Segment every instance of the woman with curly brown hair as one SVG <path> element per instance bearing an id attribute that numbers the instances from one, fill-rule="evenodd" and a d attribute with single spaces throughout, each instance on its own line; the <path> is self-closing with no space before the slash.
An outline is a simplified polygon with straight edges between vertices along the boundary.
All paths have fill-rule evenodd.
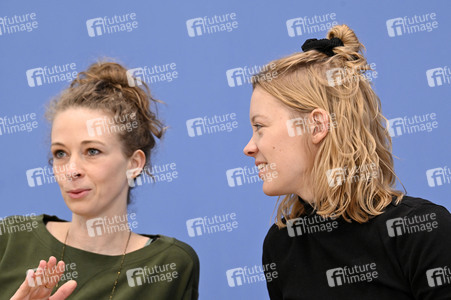
<path id="1" fill-rule="evenodd" d="M 46 115 L 52 124 L 51 137 L 51 148 L 54 174 L 65 203 L 72 212 L 72 219 L 69 223 L 54 216 L 45 215 L 37 216 L 35 230 L 9 233 L 0 236 L 0 282 L 3 294 L 15 300 L 29 299 L 94 299 L 198 299 L 199 262 L 197 255 L 190 246 L 173 238 L 162 235 L 137 234 L 131 231 L 126 207 L 130 202 L 130 192 L 134 180 L 150 167 L 151 151 L 163 134 L 164 128 L 152 108 L 158 101 L 152 98 L 146 84 L 142 82 L 138 86 L 128 84 L 129 76 L 126 69 L 117 63 L 105 62 L 91 65 L 86 72 L 81 72 L 68 88 L 50 104 Z M 37 269 L 28 272 L 24 282 L 23 278 L 26 270 L 35 268 L 39 260 L 49 257 L 48 261 L 41 260 Z M 7 222 L 18 218 L 13 216 L 3 221 Z M 30 221 L 22 218 L 23 223 Z"/>
<path id="2" fill-rule="evenodd" d="M 265 70 L 253 77 L 253 91 L 250 107 L 251 124 L 254 128 L 252 137 L 244 150 L 245 154 L 254 158 L 263 180 L 263 191 L 269 196 L 284 196 L 277 209 L 276 222 L 270 229 L 264 241 L 263 258 L 269 294 L 272 299 L 451 299 L 451 215 L 445 208 L 426 200 L 407 196 L 394 188 L 396 176 L 394 171 L 390 137 L 385 125 L 387 120 L 382 116 L 380 101 L 371 86 L 367 72 L 371 69 L 361 51 L 363 47 L 352 30 L 347 25 L 337 25 L 330 29 L 325 40 L 308 39 L 302 47 L 303 51 L 271 62 Z"/>

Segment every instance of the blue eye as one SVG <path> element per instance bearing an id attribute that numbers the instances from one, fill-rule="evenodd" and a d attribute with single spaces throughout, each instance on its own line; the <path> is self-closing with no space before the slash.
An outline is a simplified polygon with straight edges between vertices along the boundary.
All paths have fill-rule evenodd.
<path id="1" fill-rule="evenodd" d="M 257 131 L 262 128 L 262 125 L 258 124 L 255 124 L 252 126 L 256 128 L 256 132 Z"/>
<path id="2" fill-rule="evenodd" d="M 88 151 L 88 155 L 93 156 L 98 155 L 96 154 L 100 154 L 100 151 L 97 149 L 93 148 L 89 148 Z"/>
<path id="3" fill-rule="evenodd" d="M 64 151 L 60 150 L 55 150 L 53 154 L 54 158 L 59 159 L 63 158 L 66 153 Z"/>

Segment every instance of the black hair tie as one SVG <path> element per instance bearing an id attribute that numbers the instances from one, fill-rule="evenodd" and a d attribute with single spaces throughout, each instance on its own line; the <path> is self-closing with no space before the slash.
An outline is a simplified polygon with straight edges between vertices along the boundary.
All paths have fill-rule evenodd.
<path id="1" fill-rule="evenodd" d="M 344 45 L 341 39 L 335 37 L 331 39 L 307 39 L 301 47 L 304 52 L 308 51 L 313 49 L 321 52 L 329 56 L 333 56 L 336 54 L 332 51 L 335 47 L 340 46 L 344 46 Z"/>

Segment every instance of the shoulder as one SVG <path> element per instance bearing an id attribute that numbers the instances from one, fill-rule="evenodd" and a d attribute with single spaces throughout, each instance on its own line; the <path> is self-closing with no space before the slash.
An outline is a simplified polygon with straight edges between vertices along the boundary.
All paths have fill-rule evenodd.
<path id="1" fill-rule="evenodd" d="M 271 248 L 278 247 L 284 247 L 284 244 L 290 242 L 289 236 L 286 227 L 280 228 L 275 224 L 273 224 L 269 229 L 264 240 L 263 246 L 263 250 L 264 252 L 268 252 Z"/>
<path id="2" fill-rule="evenodd" d="M 31 213 L 32 214 L 20 215 L 14 215 L 8 216 L 4 218 L 0 218 L 0 222 L 5 223 L 24 223 L 32 221 L 42 221 L 45 215 L 44 214 L 38 215 Z"/>
<path id="3" fill-rule="evenodd" d="M 400 236 L 403 239 L 407 237 L 407 233 L 411 233 L 416 237 L 414 241 L 421 242 L 422 238 L 426 238 L 436 240 L 436 237 L 451 232 L 451 215 L 448 210 L 444 207 L 422 198 L 408 196 L 404 196 L 402 200 L 397 204 L 393 202 L 385 208 L 382 214 L 371 219 L 364 227 L 367 229 L 373 228 L 379 231 L 382 237 L 389 237 L 389 242 L 392 238 Z"/>
<path id="4" fill-rule="evenodd" d="M 430 209 L 435 210 L 446 210 L 446 208 L 431 201 L 423 198 L 418 197 L 414 197 L 405 195 L 399 204 L 397 205 L 393 203 L 388 206 L 387 209 L 389 210 L 397 207 L 402 209 L 406 211 L 419 210 L 426 210 Z"/>
<path id="5" fill-rule="evenodd" d="M 21 243 L 30 239 L 30 233 L 39 228 L 42 224 L 43 215 L 28 214 L 30 215 L 16 215 L 10 216 L 0 219 L 0 254 L 4 253 L 5 249 L 13 244 Z"/>
<path id="6" fill-rule="evenodd" d="M 385 220 L 390 219 L 401 217 L 411 217 L 428 215 L 433 218 L 440 216 L 446 218 L 451 216 L 448 210 L 444 207 L 422 198 L 408 196 L 404 196 L 399 204 L 392 203 L 388 206 L 386 208 L 383 214 L 377 217 L 382 220 L 385 219 Z"/>
<path id="7" fill-rule="evenodd" d="M 395 245 L 402 252 L 410 252 L 409 256 L 416 255 L 434 248 L 436 252 L 451 250 L 451 241 L 449 237 L 451 234 L 451 215 L 447 209 L 428 200 L 420 198 L 405 196 L 398 205 L 392 204 L 388 206 L 383 214 L 376 217 L 371 221 L 379 230 L 383 241 L 390 245 Z M 425 250 L 429 247 L 431 249 Z"/>
<path id="8" fill-rule="evenodd" d="M 25 215 L 14 215 L 6 217 L 0 220 L 0 235 L 6 235 L 23 232 L 29 232 L 33 229 L 37 228 L 41 224 L 43 223 L 43 219 L 44 215 L 29 214 Z"/>
<path id="9" fill-rule="evenodd" d="M 176 258 L 176 257 L 182 260 L 186 263 L 192 264 L 198 267 L 199 265 L 199 259 L 197 254 L 193 248 L 189 245 L 175 238 L 163 235 L 159 235 L 159 242 L 164 244 L 166 247 L 165 254 L 172 257 Z"/>
<path id="10" fill-rule="evenodd" d="M 269 229 L 266 235 L 265 240 L 270 240 L 280 238 L 282 232 L 283 234 L 284 230 L 286 233 L 286 227 L 282 228 L 279 228 L 276 224 L 272 224 L 272 225 Z"/>
<path id="11" fill-rule="evenodd" d="M 174 247 L 180 254 L 185 256 L 190 259 L 196 264 L 199 264 L 199 261 L 197 253 L 194 250 L 190 245 L 174 238 L 173 237 L 174 243 Z"/>
<path id="12" fill-rule="evenodd" d="M 374 219 L 381 217 L 381 237 L 389 254 L 393 252 L 393 257 L 396 257 L 396 264 L 401 268 L 412 288 L 412 291 L 416 299 L 439 299 L 441 294 L 449 296 L 449 286 L 445 285 L 439 289 L 434 288 L 431 282 L 430 274 L 433 270 L 449 268 L 451 262 L 449 254 L 451 251 L 451 215 L 445 207 L 435 204 L 431 201 L 420 198 L 405 196 L 401 203 L 387 207 L 386 212 Z"/>

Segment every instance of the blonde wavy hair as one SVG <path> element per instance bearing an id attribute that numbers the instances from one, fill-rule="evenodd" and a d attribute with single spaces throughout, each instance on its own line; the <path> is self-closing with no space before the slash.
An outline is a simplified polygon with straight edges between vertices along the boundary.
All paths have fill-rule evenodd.
<path id="1" fill-rule="evenodd" d="M 313 206 L 318 214 L 324 217 L 342 217 L 349 222 L 353 220 L 359 223 L 367 222 L 371 217 L 382 214 L 384 210 L 394 199 L 397 205 L 402 199 L 404 194 L 394 188 L 396 176 L 394 172 L 391 138 L 385 125 L 388 120 L 382 115 L 380 100 L 373 90 L 370 82 L 365 73 L 371 69 L 362 53 L 363 46 L 354 33 L 347 25 L 336 25 L 327 32 L 327 39 L 340 38 L 344 45 L 333 48 L 334 55 L 330 57 L 316 50 L 296 53 L 271 62 L 259 73 L 252 78 L 253 88 L 259 87 L 282 102 L 296 114 L 307 114 L 318 108 L 325 110 L 331 116 L 335 116 L 335 123 L 321 143 L 310 172 L 314 182 L 313 189 L 314 201 Z M 279 228 L 287 226 L 283 221 L 299 217 L 305 213 L 304 208 L 297 195 L 285 195 L 277 208 L 276 223 Z M 345 180 L 340 184 L 332 185 L 327 173 L 335 170 L 348 170 L 347 178 L 356 178 L 363 166 L 374 166 L 371 176 L 362 180 Z M 332 78 L 331 72 L 338 72 L 340 79 Z"/>

